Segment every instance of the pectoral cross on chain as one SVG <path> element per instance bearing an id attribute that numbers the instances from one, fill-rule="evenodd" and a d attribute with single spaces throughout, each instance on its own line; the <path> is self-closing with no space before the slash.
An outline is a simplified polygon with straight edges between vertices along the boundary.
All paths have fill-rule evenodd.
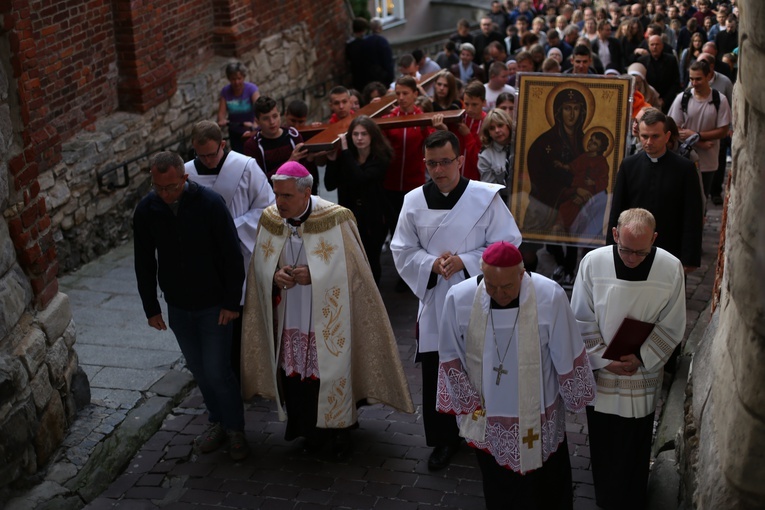
<path id="1" fill-rule="evenodd" d="M 501 362 L 498 367 L 493 367 L 493 371 L 497 372 L 497 376 L 495 384 L 498 385 L 500 384 L 501 376 L 508 373 L 508 371 L 503 369 L 503 365 Z"/>
<path id="2" fill-rule="evenodd" d="M 538 441 L 539 440 L 539 436 L 538 434 L 534 434 L 534 430 L 533 428 L 529 428 L 527 434 L 527 436 L 522 438 L 522 442 L 527 445 L 530 450 L 531 448 L 532 450 L 534 441 Z"/>

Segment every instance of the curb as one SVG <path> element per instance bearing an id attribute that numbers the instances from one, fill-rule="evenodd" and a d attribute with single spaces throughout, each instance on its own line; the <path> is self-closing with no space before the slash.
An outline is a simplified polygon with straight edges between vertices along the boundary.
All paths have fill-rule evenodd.
<path id="1" fill-rule="evenodd" d="M 716 326 L 711 319 L 711 302 L 701 313 L 696 323 L 687 338 L 681 355 L 677 360 L 677 370 L 667 396 L 652 447 L 652 456 L 656 459 L 649 474 L 648 487 L 648 501 L 647 508 L 654 510 L 674 510 L 680 508 L 680 495 L 681 477 L 676 449 L 682 441 L 682 436 L 685 425 L 685 409 L 686 393 L 694 355 L 708 328 Z"/>
<path id="2" fill-rule="evenodd" d="M 120 424 L 92 449 L 92 453 L 82 466 L 78 467 L 67 459 L 66 450 L 58 452 L 57 459 L 63 459 L 50 465 L 44 481 L 27 492 L 8 501 L 4 510 L 75 510 L 81 508 L 101 494 L 122 471 L 143 445 L 160 427 L 165 418 L 185 397 L 193 387 L 194 381 L 189 373 L 171 369 L 147 391 L 140 404 L 130 410 Z"/>

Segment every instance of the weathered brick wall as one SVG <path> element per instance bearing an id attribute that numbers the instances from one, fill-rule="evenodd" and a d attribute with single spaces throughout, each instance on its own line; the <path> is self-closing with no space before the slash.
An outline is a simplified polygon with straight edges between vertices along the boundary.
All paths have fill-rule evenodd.
<path id="1" fill-rule="evenodd" d="M 87 390 L 87 380 L 79 369 L 74 347 L 75 335 L 67 298 L 58 292 L 57 274 L 60 268 L 73 269 L 128 238 L 133 207 L 148 188 L 145 157 L 129 165 L 130 184 L 124 189 L 98 188 L 97 172 L 187 137 L 195 120 L 214 118 L 220 89 L 226 82 L 223 69 L 231 56 L 246 63 L 262 92 L 279 98 L 314 83 L 338 79 L 344 71 L 343 51 L 351 20 L 345 3 L 334 0 L 291 0 L 286 2 L 227 0 L 88 0 L 0 0 L 0 209 L 4 214 L 0 226 L 0 383 L 0 492 L 41 468 L 52 457 Z M 327 98 L 306 98 L 313 110 Z"/>
<path id="2" fill-rule="evenodd" d="M 57 264 L 51 222 L 36 174 L 47 162 L 42 155 L 50 148 L 40 144 L 39 154 L 34 139 L 55 130 L 37 118 L 32 123 L 29 104 L 40 110 L 38 91 L 50 86 L 50 76 L 65 65 L 57 66 L 54 61 L 46 61 L 41 72 L 24 66 L 24 57 L 36 58 L 35 46 L 28 43 L 28 20 L 17 23 L 5 4 L 0 4 L 0 154 L 0 209 L 4 214 L 0 224 L 0 459 L 0 502 L 8 489 L 35 472 L 51 459 L 76 413 L 89 399 L 87 378 L 80 369 L 74 348 L 75 331 L 67 296 L 57 292 Z M 61 100 L 64 93 L 56 88 L 49 103 L 51 108 Z M 62 118 L 60 126 L 65 126 L 70 121 Z"/>
<path id="3" fill-rule="evenodd" d="M 29 110 L 29 120 L 25 123 L 35 143 L 35 150 L 45 149 L 46 158 L 40 158 L 41 170 L 57 161 L 57 145 L 60 140 L 68 138 L 81 129 L 92 124 L 97 117 L 114 110 L 117 106 L 114 90 L 117 80 L 117 70 L 114 63 L 116 57 L 111 2 L 107 0 L 92 0 L 86 3 L 79 0 L 18 0 L 12 2 L 15 25 L 10 37 L 18 40 L 19 90 L 22 102 L 26 102 Z"/>

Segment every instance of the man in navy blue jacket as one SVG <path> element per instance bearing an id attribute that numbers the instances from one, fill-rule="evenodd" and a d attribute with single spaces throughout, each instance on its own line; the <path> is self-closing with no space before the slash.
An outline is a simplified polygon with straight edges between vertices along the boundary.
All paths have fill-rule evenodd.
<path id="1" fill-rule="evenodd" d="M 139 292 L 149 326 L 161 331 L 167 329 L 157 296 L 157 280 L 168 306 L 168 323 L 176 338 L 187 363 L 202 393 L 209 415 L 210 429 L 197 440 L 198 449 L 204 453 L 211 452 L 228 442 L 232 460 L 242 460 L 248 455 L 249 449 L 244 434 L 243 404 L 237 382 L 230 365 L 233 320 L 239 316 L 241 295 L 244 278 L 244 265 L 233 220 L 221 196 L 211 190 L 188 180 L 181 157 L 174 152 L 159 152 L 151 161 L 152 191 L 139 203 L 134 214 L 134 234 L 135 268 Z"/>

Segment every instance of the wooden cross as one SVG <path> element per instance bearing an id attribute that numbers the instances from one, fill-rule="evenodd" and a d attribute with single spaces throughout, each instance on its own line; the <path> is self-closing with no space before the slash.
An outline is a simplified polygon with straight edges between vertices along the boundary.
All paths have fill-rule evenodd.
<path id="1" fill-rule="evenodd" d="M 522 443 L 527 444 L 529 449 L 531 449 L 534 447 L 533 442 L 539 440 L 539 435 L 537 434 L 533 434 L 534 430 L 533 428 L 529 428 L 526 437 L 522 438 Z"/>
<path id="2" fill-rule="evenodd" d="M 360 115 L 366 115 L 370 117 L 383 129 L 388 129 L 406 127 L 427 126 L 432 125 L 432 118 L 436 113 L 427 113 L 382 119 L 381 117 L 391 108 L 396 101 L 395 95 L 386 95 L 378 101 L 369 104 L 361 108 L 352 115 L 333 124 L 321 124 L 313 126 L 303 126 L 298 129 L 305 141 L 304 146 L 310 152 L 318 152 L 340 148 L 340 142 L 339 135 L 347 131 L 354 117 Z M 448 110 L 450 111 L 437 112 L 444 116 L 444 123 L 448 124 L 462 122 L 465 110 Z M 438 72 L 434 72 L 423 76 L 418 84 L 421 87 L 425 87 L 434 81 Z"/>
<path id="3" fill-rule="evenodd" d="M 500 384 L 501 377 L 503 374 L 507 374 L 508 372 L 507 370 L 503 370 L 503 365 L 501 362 L 498 367 L 493 367 L 493 371 L 497 372 L 497 376 L 495 384 L 498 385 Z"/>

